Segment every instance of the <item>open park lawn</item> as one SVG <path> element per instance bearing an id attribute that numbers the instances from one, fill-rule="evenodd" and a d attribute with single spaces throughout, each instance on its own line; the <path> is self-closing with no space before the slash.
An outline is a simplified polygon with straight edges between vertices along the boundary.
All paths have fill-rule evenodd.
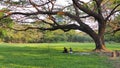
<path id="1" fill-rule="evenodd" d="M 110 59 L 110 57 L 108 56 L 97 54 L 99 53 L 92 52 L 92 49 L 94 49 L 94 43 L 42 43 L 28 44 L 8 43 L 0 43 L 0 68 L 113 68 L 117 67 L 116 65 L 120 65 L 119 57 L 116 59 Z M 120 43 L 113 43 L 111 44 L 107 44 L 107 48 L 111 49 L 112 50 L 120 50 Z M 70 46 L 72 48 L 74 52 L 72 54 L 68 54 L 62 53 L 64 47 L 68 48 L 69 50 Z M 119 68 L 119 66 L 118 67 Z"/>

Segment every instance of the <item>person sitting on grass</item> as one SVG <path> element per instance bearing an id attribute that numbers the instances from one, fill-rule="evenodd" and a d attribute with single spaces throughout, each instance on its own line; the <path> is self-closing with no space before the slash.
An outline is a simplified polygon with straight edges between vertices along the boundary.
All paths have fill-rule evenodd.
<path id="1" fill-rule="evenodd" d="M 73 53 L 72 47 L 71 49 L 70 47 L 70 52 L 68 53 Z"/>
<path id="2" fill-rule="evenodd" d="M 68 53 L 68 51 L 66 47 L 64 47 L 63 53 Z"/>

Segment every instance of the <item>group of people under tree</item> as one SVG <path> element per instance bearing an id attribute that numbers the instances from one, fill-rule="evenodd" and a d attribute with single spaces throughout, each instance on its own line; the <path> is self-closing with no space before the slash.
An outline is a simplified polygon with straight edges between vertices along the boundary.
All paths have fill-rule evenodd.
<path id="1" fill-rule="evenodd" d="M 69 50 L 65 47 L 64 48 L 63 53 L 73 53 L 73 52 L 72 48 L 68 48 L 71 50 L 67 51 Z"/>

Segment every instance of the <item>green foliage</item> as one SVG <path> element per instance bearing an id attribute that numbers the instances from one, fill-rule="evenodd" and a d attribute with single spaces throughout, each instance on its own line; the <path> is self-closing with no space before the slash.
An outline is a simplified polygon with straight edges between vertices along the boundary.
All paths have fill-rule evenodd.
<path id="1" fill-rule="evenodd" d="M 2 9 L 0 9 L 0 18 L 3 17 L 5 12 L 10 11 L 8 9 L 4 8 Z"/>
<path id="2" fill-rule="evenodd" d="M 4 16 L 4 13 L 2 12 L 0 12 L 0 18 Z M 1 9 L 1 11 L 2 11 L 2 10 Z"/>
<path id="3" fill-rule="evenodd" d="M 109 2 L 107 6 L 109 9 L 113 9 L 116 5 L 120 3 L 120 0 L 109 0 Z M 120 9 L 120 7 L 117 7 L 117 9 Z M 105 1 L 106 1 L 107 0 L 105 0 Z"/>
<path id="4" fill-rule="evenodd" d="M 99 55 L 95 53 L 91 53 L 89 52 L 89 48 L 91 51 L 94 46 L 94 44 L 92 43 L 55 43 L 57 44 L 53 43 L 49 44 L 45 43 L 37 44 L 9 44 L 1 43 L 0 46 L 0 62 L 1 68 L 114 68 L 113 65 L 114 65 L 107 57 L 103 56 L 99 56 Z M 66 48 L 72 47 L 74 51 L 79 51 L 81 52 L 70 54 L 64 54 L 62 53 L 63 49 L 63 47 L 68 47 Z M 119 44 L 112 44 L 110 45 L 107 46 L 113 49 L 117 49 L 119 48 Z M 90 53 L 90 55 L 81 55 L 82 51 L 86 52 L 86 49 L 88 53 Z M 87 46 L 87 50 L 86 48 Z"/>
<path id="5" fill-rule="evenodd" d="M 32 30 L 24 31 L 20 31 L 8 30 L 7 35 L 5 38 L 4 36 L 5 42 L 10 42 L 17 43 L 15 42 L 24 43 L 30 42 L 28 43 L 33 42 L 39 42 L 39 41 L 42 37 L 42 33 L 37 31 L 38 30 Z"/>
<path id="6" fill-rule="evenodd" d="M 72 30 L 68 32 L 64 32 L 60 30 L 55 30 L 57 31 L 51 31 L 53 32 L 49 31 L 44 32 L 44 35 L 43 42 L 92 42 L 93 41 L 90 37 L 83 33 L 75 31 L 72 31 Z M 84 36 L 85 35 L 87 36 Z"/>
<path id="7" fill-rule="evenodd" d="M 8 27 L 12 27 L 14 25 L 13 20 L 9 17 L 2 19 L 0 22 L 6 26 Z"/>
<path id="8" fill-rule="evenodd" d="M 88 35 L 81 32 L 75 31 L 71 31 L 66 34 L 68 38 L 68 41 L 71 42 L 92 42 L 93 41 Z M 85 37 L 85 35 L 86 35 L 86 36 Z"/>
<path id="9" fill-rule="evenodd" d="M 15 42 L 13 43 L 17 42 L 21 43 L 34 42 L 50 42 L 48 43 L 55 42 L 93 42 L 93 40 L 87 35 L 80 32 L 74 31 L 64 32 L 61 30 L 51 31 L 53 32 L 49 31 L 46 31 L 42 32 L 38 30 L 34 30 L 20 31 L 16 31 L 8 29 L 4 30 L 6 29 L 2 29 L 0 32 L 1 32 L 1 38 L 5 40 L 2 41 L 7 42 Z M 21 28 L 23 28 L 22 26 Z M 16 26 L 17 28 L 17 25 Z M 85 35 L 87 36 L 84 36 Z"/>
<path id="10" fill-rule="evenodd" d="M 0 33 L 1 31 L 1 38 L 4 39 L 5 42 L 20 42 L 18 43 L 22 42 L 20 43 L 25 42 L 23 43 L 32 42 L 45 42 L 49 43 L 54 42 L 93 42 L 92 37 L 91 39 L 88 35 L 81 32 L 72 31 L 66 32 L 64 34 L 64 32 L 60 30 L 52 31 L 53 32 L 49 31 L 41 32 L 42 31 L 35 30 L 21 31 L 23 32 L 19 31 L 9 30 L 5 31 L 7 30 L 2 31 L 1 29 Z M 119 31 L 116 35 L 115 33 L 115 36 L 114 36 L 110 34 L 106 34 L 105 37 L 105 41 L 109 42 L 113 41 L 114 42 L 120 42 L 120 35 Z"/>
<path id="11" fill-rule="evenodd" d="M 0 37 L 2 40 L 5 36 L 6 38 L 6 35 L 7 31 L 5 29 L 1 28 L 0 29 Z"/>
<path id="12" fill-rule="evenodd" d="M 43 39 L 44 41 L 42 42 L 59 42 L 63 41 L 61 42 L 67 41 L 67 37 L 64 32 L 60 30 L 55 30 L 57 31 L 49 32 L 51 31 L 46 31 L 44 34 L 44 38 Z"/>
<path id="13" fill-rule="evenodd" d="M 110 0 L 113 1 L 114 4 L 119 4 L 120 2 L 120 0 Z"/>
<path id="14" fill-rule="evenodd" d="M 120 32 L 118 32 L 114 35 L 110 34 L 105 34 L 105 41 L 108 42 L 120 42 Z"/>
<path id="15" fill-rule="evenodd" d="M 0 20 L 1 27 L 0 25 L 0 37 L 2 41 L 4 41 L 6 36 L 7 36 L 7 32 L 8 34 L 7 29 L 8 27 L 12 27 L 14 25 L 13 20 L 9 17 L 5 18 Z M 4 13 L 0 13 L 0 16 L 4 15 L 2 14 Z"/>
<path id="16" fill-rule="evenodd" d="M 115 34 L 115 38 L 116 42 L 120 42 L 120 32 L 118 32 Z"/>

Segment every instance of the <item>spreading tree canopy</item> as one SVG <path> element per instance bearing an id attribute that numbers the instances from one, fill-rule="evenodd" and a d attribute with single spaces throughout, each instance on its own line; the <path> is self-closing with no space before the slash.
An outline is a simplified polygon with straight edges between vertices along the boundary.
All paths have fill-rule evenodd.
<path id="1" fill-rule="evenodd" d="M 58 1 L 60 0 L 20 0 L 16 2 L 17 1 L 5 0 L 1 0 L 1 4 L 6 5 L 7 10 L 2 10 L 0 11 L 5 13 L 3 14 L 5 15 L 1 16 L 0 20 L 4 19 L 10 16 L 14 21 L 20 22 L 22 23 L 31 22 L 30 20 L 31 18 L 34 25 L 35 26 L 28 26 L 22 29 L 16 29 L 9 27 L 12 29 L 20 31 L 25 31 L 31 29 L 47 30 L 53 31 L 54 30 L 60 29 L 66 32 L 66 31 L 73 30 L 79 30 L 86 33 L 87 34 L 93 39 L 95 43 L 95 47 L 94 51 L 110 51 L 106 48 L 104 40 L 104 35 L 106 31 L 106 26 L 109 24 L 110 20 L 116 19 L 114 18 L 119 15 L 120 9 L 120 1 L 118 0 L 91 0 L 88 2 L 84 2 L 80 0 L 69 0 L 69 3 L 68 3 L 64 5 L 59 4 Z M 95 21 L 97 21 L 98 25 L 98 27 L 97 31 L 96 31 L 87 24 L 85 23 L 85 19 L 88 18 L 89 18 Z M 64 2 L 62 3 L 64 4 Z M 91 24 L 93 24 L 92 22 Z"/>

